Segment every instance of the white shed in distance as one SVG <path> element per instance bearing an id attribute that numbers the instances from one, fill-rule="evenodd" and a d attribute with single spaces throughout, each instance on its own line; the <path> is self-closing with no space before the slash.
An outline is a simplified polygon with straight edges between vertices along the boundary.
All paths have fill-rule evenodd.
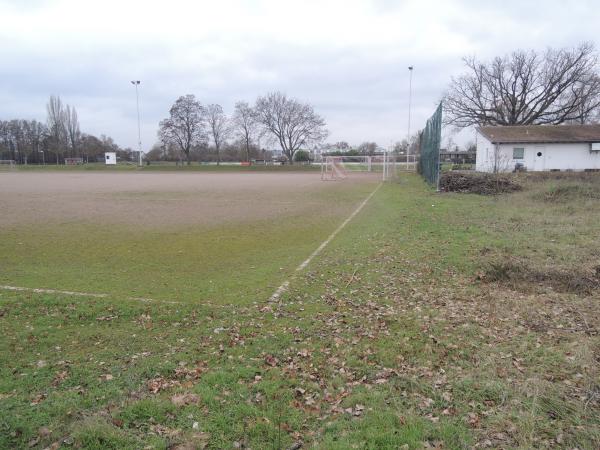
<path id="1" fill-rule="evenodd" d="M 116 152 L 105 152 L 105 164 L 108 165 L 116 165 L 117 163 Z"/>
<path id="2" fill-rule="evenodd" d="M 478 135 L 476 161 L 476 170 L 482 172 L 509 172 L 519 168 L 529 171 L 572 170 L 574 171 L 600 170 L 600 125 L 532 125 L 528 126 L 485 126 L 477 129 Z"/>

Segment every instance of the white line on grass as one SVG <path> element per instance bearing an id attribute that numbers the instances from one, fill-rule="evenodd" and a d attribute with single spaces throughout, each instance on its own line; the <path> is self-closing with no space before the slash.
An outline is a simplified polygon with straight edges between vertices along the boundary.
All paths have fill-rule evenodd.
<path id="1" fill-rule="evenodd" d="M 350 215 L 347 219 L 339 225 L 337 229 L 332 232 L 326 240 L 322 242 L 316 250 L 304 261 L 295 269 L 295 273 L 302 271 L 313 259 L 321 253 L 321 252 L 336 236 L 362 209 L 379 189 L 383 183 L 380 183 L 367 197 Z M 293 275 L 281 285 L 276 290 L 269 299 L 270 302 L 277 301 L 283 293 L 287 290 L 294 275 Z"/>
<path id="2" fill-rule="evenodd" d="M 296 268 L 295 272 L 301 272 L 336 236 L 362 209 L 373 196 L 378 191 L 382 184 L 381 182 L 354 211 L 350 215 L 347 219 L 339 225 L 337 229 L 332 232 L 326 240 L 322 242 L 314 252 Z M 114 297 L 114 295 L 103 293 L 92 293 L 40 288 L 32 288 L 4 285 L 0 285 L 0 290 L 21 291 L 39 293 L 59 294 L 64 295 L 85 297 L 102 298 Z M 293 275 L 287 280 L 281 284 L 269 299 L 269 301 L 276 301 L 289 287 Z M 149 298 L 133 297 L 124 297 L 128 300 L 147 302 L 158 302 L 174 304 L 179 304 L 180 302 L 153 299 Z"/>
<path id="3" fill-rule="evenodd" d="M 102 298 L 114 297 L 116 295 L 112 295 L 104 293 L 93 293 L 69 291 L 51 289 L 41 288 L 32 288 L 12 286 L 4 285 L 0 285 L 0 290 L 21 291 L 39 293 L 59 294 L 64 295 L 85 297 Z M 149 298 L 131 297 L 124 297 L 128 300 L 131 300 L 145 302 L 158 302 L 174 304 L 179 304 L 180 302 L 157 300 Z"/>

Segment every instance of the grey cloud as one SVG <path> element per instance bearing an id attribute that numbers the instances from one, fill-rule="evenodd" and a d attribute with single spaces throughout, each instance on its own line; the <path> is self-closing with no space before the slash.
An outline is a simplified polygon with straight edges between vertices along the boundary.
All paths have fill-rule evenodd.
<path id="1" fill-rule="evenodd" d="M 540 3 L 508 0 L 494 3 L 467 0 L 443 3 L 448 13 L 436 14 L 436 2 L 400 2 L 377 0 L 371 3 L 370 11 L 378 18 L 395 17 L 390 30 L 355 27 L 348 30 L 345 8 L 340 7 L 339 16 L 331 18 L 330 28 L 314 30 L 310 24 L 292 26 L 286 35 L 267 33 L 274 24 L 265 21 L 236 35 L 224 19 L 222 31 L 217 25 L 210 33 L 198 34 L 203 28 L 203 20 L 198 20 L 198 29 L 183 33 L 190 38 L 172 38 L 177 25 L 167 23 L 149 30 L 143 21 L 132 30 L 114 30 L 114 35 L 65 33 L 47 44 L 42 37 L 36 42 L 27 36 L 27 15 L 52 10 L 52 2 L 11 2 L 11 8 L 19 11 L 23 34 L 9 35 L 0 33 L 0 106 L 0 118 L 45 118 L 45 102 L 50 94 L 58 94 L 79 109 L 82 128 L 86 131 L 113 136 L 122 146 L 136 146 L 135 92 L 128 81 L 139 78 L 144 148 L 149 148 L 155 140 L 158 121 L 165 117 L 172 102 L 180 95 L 193 93 L 204 103 L 219 102 L 230 112 L 236 100 L 253 101 L 257 95 L 276 89 L 312 103 L 328 121 L 332 140 L 344 139 L 354 143 L 369 139 L 384 145 L 405 136 L 408 104 L 408 65 L 415 65 L 413 89 L 413 130 L 422 127 L 440 99 L 450 79 L 462 71 L 461 56 L 473 54 L 486 58 L 507 53 L 518 47 L 543 49 L 547 46 L 567 46 L 594 39 L 599 16 L 593 2 L 545 2 L 542 9 Z M 353 37 L 346 40 L 337 35 Z"/>

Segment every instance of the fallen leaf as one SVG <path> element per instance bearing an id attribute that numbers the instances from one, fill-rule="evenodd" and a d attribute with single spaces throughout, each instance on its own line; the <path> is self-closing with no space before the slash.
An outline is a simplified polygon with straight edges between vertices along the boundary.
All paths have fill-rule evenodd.
<path id="1" fill-rule="evenodd" d="M 479 416 L 475 413 L 470 412 L 467 417 L 466 419 L 469 425 L 473 426 L 471 427 L 476 427 L 479 425 L 480 421 L 480 420 Z"/>
<path id="2" fill-rule="evenodd" d="M 120 419 L 116 418 L 113 418 L 112 420 L 112 424 L 117 427 L 120 428 L 122 428 L 124 424 L 124 421 Z"/>
<path id="3" fill-rule="evenodd" d="M 57 372 L 52 382 L 52 386 L 55 387 L 56 387 L 63 381 L 68 377 L 68 371 L 59 371 L 61 372 Z"/>
<path id="4" fill-rule="evenodd" d="M 269 355 L 265 356 L 265 363 L 270 366 L 273 367 L 277 366 L 277 365 L 279 361 L 277 358 L 272 355 Z"/>
<path id="5" fill-rule="evenodd" d="M 47 395 L 43 393 L 36 395 L 32 400 L 30 404 L 32 406 L 38 405 L 40 403 L 47 397 Z"/>
<path id="6" fill-rule="evenodd" d="M 171 387 L 176 386 L 180 384 L 177 380 L 169 380 L 162 377 L 158 377 L 147 382 L 147 386 L 150 392 L 155 394 L 161 391 Z"/>
<path id="7" fill-rule="evenodd" d="M 187 393 L 183 394 L 176 394 L 171 397 L 171 401 L 174 405 L 179 406 L 184 406 L 192 404 L 197 404 L 200 400 L 198 395 L 191 393 Z"/>
<path id="8" fill-rule="evenodd" d="M 50 431 L 47 427 L 40 427 L 38 430 L 38 436 L 42 438 L 48 437 L 51 433 L 51 429 Z"/>

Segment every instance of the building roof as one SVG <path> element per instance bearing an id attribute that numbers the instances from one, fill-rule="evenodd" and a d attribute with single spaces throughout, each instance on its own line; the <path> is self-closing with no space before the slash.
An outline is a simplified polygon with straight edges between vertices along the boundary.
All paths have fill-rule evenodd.
<path id="1" fill-rule="evenodd" d="M 484 126 L 478 128 L 479 133 L 495 144 L 512 143 L 583 143 L 600 142 L 600 125 L 529 125 L 527 126 Z"/>

